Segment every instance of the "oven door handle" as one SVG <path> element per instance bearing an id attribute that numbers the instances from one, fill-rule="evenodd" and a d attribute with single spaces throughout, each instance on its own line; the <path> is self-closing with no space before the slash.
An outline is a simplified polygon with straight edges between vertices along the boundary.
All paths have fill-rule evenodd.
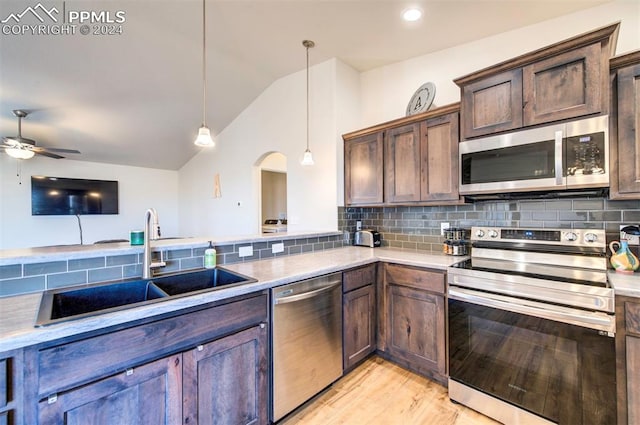
<path id="1" fill-rule="evenodd" d="M 602 313 L 582 311 L 555 305 L 551 305 L 494 294 L 483 293 L 467 289 L 449 287 L 448 296 L 451 299 L 469 302 L 475 304 L 528 315 L 580 326 L 607 332 L 608 336 L 615 336 L 615 316 Z"/>

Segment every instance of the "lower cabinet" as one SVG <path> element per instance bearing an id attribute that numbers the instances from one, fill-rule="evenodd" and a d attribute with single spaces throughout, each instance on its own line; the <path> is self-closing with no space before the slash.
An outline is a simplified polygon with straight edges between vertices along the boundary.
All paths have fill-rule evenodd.
<path id="1" fill-rule="evenodd" d="M 380 326 L 385 326 L 380 332 L 385 341 L 380 348 L 389 359 L 442 383 L 446 382 L 445 311 L 444 283 L 445 279 L 444 272 L 385 263 L 383 283 L 384 297 L 383 303 L 386 316 L 380 322 Z"/>
<path id="2" fill-rule="evenodd" d="M 630 425 L 640 423 L 640 376 L 639 372 L 640 368 L 640 299 L 636 298 L 617 296 L 616 301 L 616 326 L 617 330 L 616 337 L 618 416 L 618 424 Z"/>
<path id="3" fill-rule="evenodd" d="M 0 353 L 0 425 L 18 425 L 23 424 L 21 409 L 22 405 L 22 399 L 23 385 L 22 381 L 23 365 L 23 350 L 17 350 L 9 352 Z"/>
<path id="4" fill-rule="evenodd" d="M 343 362 L 344 370 L 348 371 L 375 351 L 376 347 L 376 266 L 372 264 L 367 266 L 343 272 Z"/>
<path id="5" fill-rule="evenodd" d="M 266 423 L 268 413 L 267 392 L 262 390 L 267 386 L 268 363 L 267 358 L 267 332 L 265 323 L 261 325 L 195 348 L 183 353 L 184 399 L 184 423 L 204 425 L 213 424 L 257 424 Z"/>
<path id="6" fill-rule="evenodd" d="M 44 424 L 151 424 L 166 425 L 182 423 L 182 366 L 181 355 L 174 355 L 133 368 L 112 376 L 44 400 L 39 403 L 39 423 Z"/>
<path id="7" fill-rule="evenodd" d="M 28 349 L 25 354 L 28 371 L 25 424 L 136 424 L 145 425 L 174 424 L 268 424 L 268 295 L 260 293 L 178 315 L 81 339 L 64 340 Z"/>

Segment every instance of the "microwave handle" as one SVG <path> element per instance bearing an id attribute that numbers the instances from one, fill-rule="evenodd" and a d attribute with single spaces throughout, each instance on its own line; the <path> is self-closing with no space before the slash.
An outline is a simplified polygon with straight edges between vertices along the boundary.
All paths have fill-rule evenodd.
<path id="1" fill-rule="evenodd" d="M 563 130 L 559 130 L 555 132 L 555 168 L 555 177 L 557 186 L 563 185 Z"/>

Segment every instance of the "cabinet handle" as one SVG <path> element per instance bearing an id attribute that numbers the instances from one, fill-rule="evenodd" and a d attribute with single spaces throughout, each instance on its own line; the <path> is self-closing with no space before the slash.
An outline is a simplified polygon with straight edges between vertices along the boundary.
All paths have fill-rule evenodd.
<path id="1" fill-rule="evenodd" d="M 555 160 L 555 175 L 556 185 L 561 186 L 563 182 L 563 130 L 555 131 L 555 150 L 554 154 Z"/>
<path id="2" fill-rule="evenodd" d="M 204 346 L 202 345 L 198 345 L 197 347 L 197 351 L 201 352 L 202 351 L 204 350 Z"/>
<path id="3" fill-rule="evenodd" d="M 266 326 L 265 323 L 260 323 L 260 325 L 259 325 L 261 329 L 265 329 Z"/>
<path id="4" fill-rule="evenodd" d="M 125 372 L 126 377 L 127 376 L 129 376 L 133 375 L 134 371 L 134 369 L 132 368 L 127 368 Z"/>
<path id="5" fill-rule="evenodd" d="M 48 401 L 47 399 L 48 404 L 52 404 L 57 402 L 57 394 L 53 394 L 48 396 Z"/>

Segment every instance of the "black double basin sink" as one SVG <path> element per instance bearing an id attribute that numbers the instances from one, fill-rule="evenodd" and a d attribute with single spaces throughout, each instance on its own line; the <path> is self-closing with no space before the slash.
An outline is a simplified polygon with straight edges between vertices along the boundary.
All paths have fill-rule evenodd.
<path id="1" fill-rule="evenodd" d="M 193 295 L 229 286 L 256 282 L 256 279 L 219 267 L 215 268 L 172 274 L 149 279 L 130 280 L 95 284 L 79 287 L 49 290 L 44 292 L 41 302 L 36 322 L 37 327 L 44 326 L 52 324 L 130 308 L 183 296 Z"/>

